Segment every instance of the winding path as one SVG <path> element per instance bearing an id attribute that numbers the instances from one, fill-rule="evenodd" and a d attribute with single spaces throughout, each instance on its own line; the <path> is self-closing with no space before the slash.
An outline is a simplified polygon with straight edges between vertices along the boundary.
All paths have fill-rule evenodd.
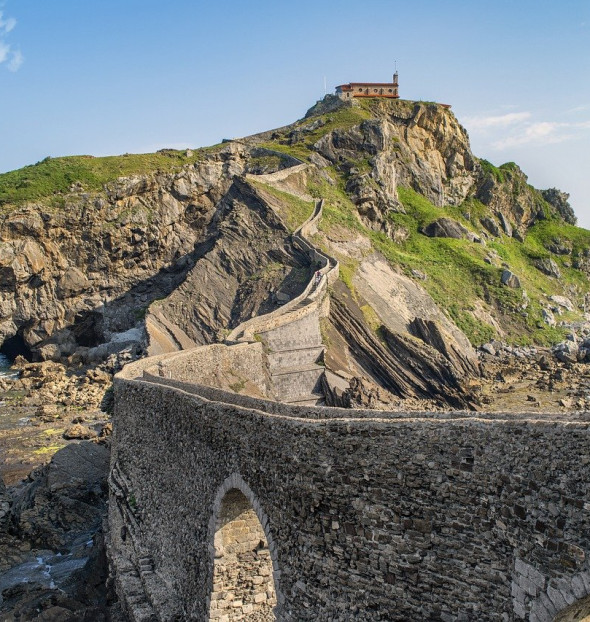
<path id="1" fill-rule="evenodd" d="M 140 360 L 125 367 L 115 380 L 116 406 L 110 480 L 109 553 L 121 602 L 132 620 L 279 620 L 283 621 L 410 620 L 470 621 L 479 620 L 578 621 L 590 612 L 590 415 L 509 416 L 465 413 L 400 413 L 328 408 L 270 399 L 280 385 L 272 372 L 307 365 L 317 342 L 302 345 L 297 339 L 308 334 L 328 305 L 327 287 L 338 275 L 338 264 L 313 246 L 309 238 L 321 215 L 321 201 L 310 218 L 294 235 L 294 241 L 320 268 L 323 277 L 317 288 L 312 280 L 299 297 L 275 312 L 247 321 L 229 334 L 226 343 Z M 222 382 L 229 375 L 252 385 L 259 397 L 229 390 Z M 220 386 L 206 386 L 194 381 L 204 377 L 220 379 Z"/>

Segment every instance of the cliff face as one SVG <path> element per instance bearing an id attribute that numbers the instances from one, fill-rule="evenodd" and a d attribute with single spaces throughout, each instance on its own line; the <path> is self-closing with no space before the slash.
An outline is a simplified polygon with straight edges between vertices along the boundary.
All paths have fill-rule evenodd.
<path id="1" fill-rule="evenodd" d="M 498 168 L 485 161 L 480 161 L 472 154 L 467 133 L 447 107 L 431 103 L 373 100 L 362 104 L 370 113 L 370 118 L 349 129 L 337 129 L 325 135 L 313 145 L 314 149 L 345 175 L 347 191 L 367 226 L 388 229 L 387 212 L 404 211 L 396 192 L 398 186 L 409 187 L 428 199 L 435 207 L 458 206 L 471 196 L 489 208 L 490 216 L 512 235 L 512 227 L 521 234 L 528 227 L 549 214 L 558 215 L 574 225 L 575 218 L 565 195 L 554 189 L 543 194 L 528 185 L 526 175 L 512 162 Z M 332 101 L 331 110 L 351 107 L 350 103 Z M 308 117 L 312 119 L 325 108 L 325 104 L 309 110 Z"/>
<path id="2" fill-rule="evenodd" d="M 372 118 L 349 130 L 337 130 L 326 135 L 315 144 L 316 150 L 347 175 L 347 190 L 362 213 L 370 214 L 369 219 L 382 217 L 390 209 L 401 209 L 396 190 L 398 185 L 411 187 L 425 196 L 435 205 L 457 205 L 464 201 L 477 178 L 478 168 L 469 146 L 468 137 L 453 115 L 443 108 L 435 105 L 413 104 L 409 102 L 384 102 L 375 100 L 371 107 Z"/>
<path id="3" fill-rule="evenodd" d="M 214 217 L 217 204 L 231 186 L 233 176 L 245 172 L 246 153 L 239 146 L 229 145 L 194 165 L 173 173 L 150 173 L 112 181 L 101 193 L 72 192 L 65 197 L 65 207 L 56 209 L 41 201 L 20 207 L 3 215 L 0 222 L 0 339 L 4 340 L 18 334 L 29 348 L 52 341 L 52 347 L 45 350 L 53 356 L 70 354 L 79 346 L 93 346 L 108 340 L 112 335 L 132 328 L 154 299 L 163 298 L 178 286 L 199 256 L 199 243 L 205 241 L 208 226 Z"/>
<path id="4" fill-rule="evenodd" d="M 328 97 L 296 124 L 202 151 L 196 161 L 174 171 L 148 171 L 110 181 L 99 191 L 84 190 L 84 184 L 75 181 L 56 207 L 51 194 L 26 203 L 4 204 L 0 222 L 0 339 L 17 349 L 32 349 L 39 358 L 58 358 L 105 343 L 124 343 L 130 328 L 148 328 L 148 339 L 159 351 L 215 341 L 227 329 L 253 314 L 271 310 L 285 296 L 296 294 L 303 267 L 289 243 L 284 218 L 292 207 L 288 201 L 280 210 L 268 209 L 267 202 L 257 200 L 255 190 L 234 181 L 248 172 L 269 173 L 307 162 L 307 174 L 301 191 L 326 197 L 328 223 L 333 209 L 344 227 L 361 228 L 367 239 L 376 231 L 387 236 L 379 242 L 369 241 L 394 264 L 400 259 L 400 268 L 407 274 L 413 267 L 426 277 L 425 287 L 448 312 L 452 304 L 436 293 L 436 273 L 429 270 L 422 233 L 435 218 L 433 210 L 461 222 L 456 235 L 482 244 L 471 252 L 479 275 L 486 240 L 504 244 L 509 239 L 523 239 L 538 222 L 573 222 L 566 195 L 554 189 L 542 194 L 526 184 L 526 177 L 515 165 L 493 166 L 472 156 L 467 134 L 450 110 L 438 104 L 369 100 L 356 107 Z M 494 288 L 486 286 L 482 304 L 471 301 L 449 313 L 455 319 L 477 312 L 483 318 L 494 315 Z M 548 264 L 551 243 L 544 238 L 534 252 L 518 247 L 531 265 L 534 259 Z M 556 281 L 554 294 L 583 295 L 578 277 L 572 277 L 576 292 Z M 577 243 L 560 240 L 575 257 L 569 267 L 583 264 L 584 256 Z M 488 261 L 511 265 L 508 255 L 493 257 Z M 334 251 L 350 254 L 351 268 L 359 260 L 344 247 Z M 336 235 L 333 225 L 325 224 L 327 237 Z M 541 291 L 547 283 L 537 284 L 536 277 L 530 281 Z M 427 201 L 418 206 L 413 195 Z M 459 260 L 447 254 L 445 262 Z"/>
<path id="5" fill-rule="evenodd" d="M 166 299 L 151 304 L 146 319 L 150 354 L 172 351 L 222 340 L 224 332 L 251 317 L 271 311 L 276 307 L 277 293 L 289 276 L 298 273 L 307 274 L 306 262 L 291 245 L 288 232 L 276 214 L 258 195 L 255 189 L 242 181 L 236 180 L 218 205 L 215 216 L 209 228 L 208 242 L 194 265 L 186 274 L 184 281 Z M 295 279 L 294 286 L 302 289 L 305 280 Z"/>

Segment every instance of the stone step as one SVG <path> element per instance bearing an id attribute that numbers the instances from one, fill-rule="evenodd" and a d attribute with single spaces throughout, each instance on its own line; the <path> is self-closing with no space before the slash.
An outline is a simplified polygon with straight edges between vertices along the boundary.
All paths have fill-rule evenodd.
<path id="1" fill-rule="evenodd" d="M 291 400 L 287 403 L 299 406 L 321 406 L 325 405 L 325 399 L 324 395 L 313 393 L 308 395 L 299 397 Z"/>
<path id="2" fill-rule="evenodd" d="M 324 368 L 320 366 L 315 365 L 306 367 L 286 369 L 277 374 L 271 376 L 275 395 L 281 402 L 289 402 L 290 400 L 314 393 L 319 393 L 321 384 L 320 380 L 324 372 Z"/>
<path id="3" fill-rule="evenodd" d="M 319 316 L 317 311 L 307 315 L 300 319 L 289 323 L 266 332 L 262 332 L 259 334 L 271 352 L 277 352 L 312 347 L 318 347 L 322 345 L 321 334 L 319 328 Z"/>
<path id="4" fill-rule="evenodd" d="M 272 352 L 268 354 L 269 367 L 271 374 L 279 373 L 282 370 L 299 367 L 310 366 L 314 365 L 321 357 L 325 349 L 322 345 L 318 346 L 298 348 L 276 352 Z"/>

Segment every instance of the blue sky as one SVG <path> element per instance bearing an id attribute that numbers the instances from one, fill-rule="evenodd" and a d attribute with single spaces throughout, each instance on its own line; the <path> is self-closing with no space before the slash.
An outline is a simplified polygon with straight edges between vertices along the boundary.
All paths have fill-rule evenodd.
<path id="1" fill-rule="evenodd" d="M 449 104 L 470 135 L 474 153 L 497 164 L 513 160 L 522 167 L 532 184 L 541 188 L 556 186 L 568 193 L 581 225 L 590 229 L 590 0 L 520 0 L 485 2 L 478 0 L 364 0 L 269 1 L 131 0 L 0 0 L 0 171 L 11 170 L 50 156 L 81 154 L 101 155 L 151 151 L 164 147 L 201 146 L 283 125 L 298 119 L 324 92 L 324 76 L 330 93 L 335 85 L 351 81 L 389 81 L 397 60 L 402 98 L 433 100 Z"/>

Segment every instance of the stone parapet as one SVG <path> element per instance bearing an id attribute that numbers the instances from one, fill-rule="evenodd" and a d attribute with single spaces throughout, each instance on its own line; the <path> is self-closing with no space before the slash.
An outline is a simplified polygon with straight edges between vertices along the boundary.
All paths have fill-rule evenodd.
<path id="1" fill-rule="evenodd" d="M 285 621 L 445 619 L 452 620 L 542 620 L 545 611 L 557 612 L 572 605 L 572 598 L 589 596 L 584 580 L 588 572 L 590 517 L 588 502 L 590 423 L 587 415 L 521 415 L 516 417 L 462 413 L 384 413 L 292 406 L 259 400 L 270 407 L 268 412 L 223 401 L 203 399 L 195 386 L 157 377 L 135 381 L 118 376 L 115 385 L 117 407 L 112 468 L 125 481 L 124 492 L 113 486 L 110 507 L 111 536 L 116 566 L 137 570 L 141 586 L 116 584 L 131 620 L 139 620 L 148 603 L 159 619 L 207 620 L 214 565 L 211 519 L 223 483 L 234 473 L 247 485 L 271 546 L 278 587 L 276 620 Z M 143 578 L 146 553 L 150 556 L 151 571 Z M 279 407 L 291 413 L 289 417 L 270 410 Z M 133 548 L 121 541 L 124 531 Z M 314 420 L 316 411 L 329 416 Z M 163 600 L 164 583 L 169 597 Z"/>

